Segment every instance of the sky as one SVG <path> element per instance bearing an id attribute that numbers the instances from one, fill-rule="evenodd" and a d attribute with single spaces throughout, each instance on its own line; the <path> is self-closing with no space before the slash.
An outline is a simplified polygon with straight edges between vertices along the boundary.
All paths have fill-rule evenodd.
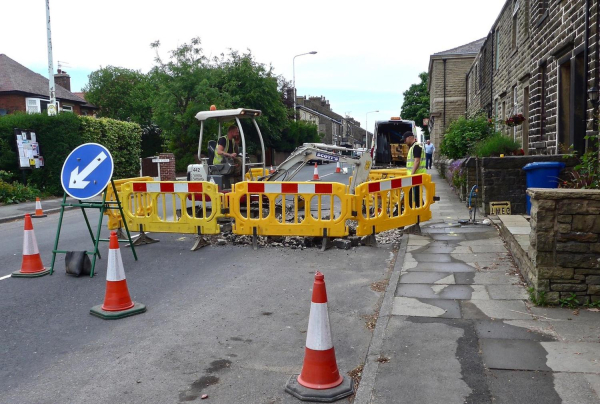
<path id="1" fill-rule="evenodd" d="M 156 51 L 150 48 L 150 43 L 160 40 L 160 56 L 166 59 L 169 51 L 199 36 L 206 56 L 219 55 L 231 49 L 242 51 L 250 50 L 258 62 L 273 66 L 275 73 L 293 81 L 293 56 L 312 51 L 318 54 L 295 57 L 295 78 L 298 95 L 326 97 L 335 113 L 352 116 L 364 128 L 366 119 L 371 132 L 375 121 L 399 116 L 403 98 L 402 93 L 419 80 L 418 73 L 427 71 L 430 55 L 486 37 L 506 0 L 489 0 L 353 1 L 322 1 L 307 0 L 300 2 L 275 1 L 139 0 L 105 0 L 101 2 L 74 0 L 50 0 L 50 9 L 54 70 L 60 65 L 71 77 L 72 91 L 80 91 L 87 84 L 89 72 L 111 65 L 146 72 L 153 66 Z M 0 52 L 44 76 L 48 77 L 48 62 L 45 0 L 3 1 L 0 22 Z"/>

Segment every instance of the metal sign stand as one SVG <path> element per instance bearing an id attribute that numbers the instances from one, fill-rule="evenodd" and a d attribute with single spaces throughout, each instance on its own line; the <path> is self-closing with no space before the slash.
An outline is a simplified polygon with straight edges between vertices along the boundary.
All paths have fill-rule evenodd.
<path id="1" fill-rule="evenodd" d="M 69 251 L 58 250 L 58 246 L 64 211 L 65 207 L 77 207 L 81 208 L 90 236 L 94 245 L 94 251 L 85 253 L 89 255 L 93 255 L 90 277 L 94 276 L 96 257 L 101 258 L 98 247 L 100 241 L 109 242 L 109 239 L 101 239 L 100 235 L 104 213 L 107 210 L 111 210 L 118 209 L 122 217 L 124 217 L 121 203 L 112 177 L 110 181 L 116 200 L 117 201 L 106 201 L 106 189 L 103 195 L 102 202 L 84 202 L 78 199 L 78 203 L 66 203 L 67 193 L 65 192 L 62 200 L 58 226 L 53 251 L 53 256 L 49 274 L 52 275 L 57 253 L 65 254 Z M 99 209 L 100 213 L 95 237 L 90 224 L 85 210 L 90 208 L 95 209 Z M 127 239 L 119 240 L 121 242 L 129 242 L 135 260 L 137 261 L 137 256 L 134 245 L 128 227 L 126 220 L 122 220 L 127 234 Z"/>

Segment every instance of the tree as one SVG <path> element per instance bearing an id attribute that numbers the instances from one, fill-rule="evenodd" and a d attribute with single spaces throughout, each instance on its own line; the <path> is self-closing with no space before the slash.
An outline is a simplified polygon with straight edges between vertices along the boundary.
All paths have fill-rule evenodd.
<path id="1" fill-rule="evenodd" d="M 98 116 L 126 121 L 133 121 L 143 126 L 151 124 L 152 112 L 152 100 L 154 96 L 154 92 L 148 77 L 139 71 L 117 67 L 109 66 L 95 71 L 88 76 L 89 82 L 83 89 L 86 94 L 86 100 L 99 108 Z"/>
<path id="2" fill-rule="evenodd" d="M 86 94 L 86 100 L 99 108 L 98 117 L 102 117 L 137 123 L 142 127 L 142 157 L 154 156 L 162 150 L 161 129 L 153 123 L 153 115 L 152 104 L 156 96 L 156 87 L 152 82 L 150 77 L 138 71 L 113 66 L 109 66 L 92 72 L 88 77 L 88 84 L 82 89 Z"/>
<path id="3" fill-rule="evenodd" d="M 425 137 L 429 137 L 428 127 L 423 125 L 423 118 L 429 118 L 430 96 L 427 87 L 428 77 L 428 73 L 423 72 L 419 74 L 420 83 L 411 85 L 408 90 L 403 93 L 404 99 L 401 109 L 401 115 L 403 119 L 414 120 L 417 126 L 421 128 Z"/>

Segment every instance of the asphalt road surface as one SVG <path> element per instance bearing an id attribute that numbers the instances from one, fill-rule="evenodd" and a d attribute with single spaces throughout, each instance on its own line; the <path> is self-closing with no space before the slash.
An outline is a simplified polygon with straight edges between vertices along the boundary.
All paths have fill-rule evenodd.
<path id="1" fill-rule="evenodd" d="M 388 277 L 395 258 L 395 251 L 390 246 L 360 247 L 350 250 L 331 249 L 323 252 L 315 248 L 300 250 L 267 246 L 256 251 L 247 246 L 209 246 L 195 252 L 188 251 L 193 242 L 193 235 L 151 234 L 161 242 L 136 248 L 140 260 L 134 261 L 130 248 L 121 248 L 129 290 L 133 300 L 147 305 L 148 312 L 133 317 L 109 321 L 90 316 L 88 309 L 104 301 L 108 243 L 101 244 L 102 259 L 97 261 L 95 278 L 65 275 L 63 254 L 58 256 L 54 275 L 28 279 L 5 277 L 20 268 L 23 234 L 23 221 L 0 224 L 3 241 L 0 245 L 0 305 L 2 320 L 0 327 L 0 403 L 172 403 L 200 401 L 203 394 L 208 394 L 211 403 L 297 403 L 296 399 L 283 391 L 291 374 L 301 371 L 314 272 L 320 269 L 325 275 L 329 304 L 329 312 L 339 368 L 344 375 L 364 362 L 372 333 L 365 324 L 377 310 L 383 295 L 371 287 L 374 282 L 383 281 Z M 67 250 L 91 250 L 92 244 L 80 211 L 72 210 L 65 213 L 59 248 Z M 59 216 L 55 214 L 33 222 L 43 263 L 49 266 Z M 319 165 L 319 173 L 324 180 L 338 178 L 347 184 L 347 176 L 332 173 L 336 164 Z M 97 223 L 97 212 L 89 211 L 91 223 Z"/>

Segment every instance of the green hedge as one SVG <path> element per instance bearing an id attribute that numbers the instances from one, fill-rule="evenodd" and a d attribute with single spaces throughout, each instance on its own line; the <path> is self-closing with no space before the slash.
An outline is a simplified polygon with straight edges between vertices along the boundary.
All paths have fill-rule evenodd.
<path id="1" fill-rule="evenodd" d="M 108 148 L 112 155 L 115 163 L 114 178 L 121 178 L 132 177 L 139 175 L 139 160 L 141 148 L 141 128 L 137 124 L 109 119 L 99 119 L 66 113 L 50 116 L 43 114 L 28 114 L 18 113 L 0 117 L 0 170 L 5 170 L 17 174 L 19 170 L 17 155 L 17 147 L 13 128 L 27 129 L 35 132 L 40 146 L 40 150 L 45 162 L 45 167 L 27 171 L 27 179 L 29 183 L 45 192 L 56 195 L 61 195 L 63 191 L 60 182 L 60 173 L 65 159 L 74 148 L 83 143 L 92 142 L 101 144 Z"/>

